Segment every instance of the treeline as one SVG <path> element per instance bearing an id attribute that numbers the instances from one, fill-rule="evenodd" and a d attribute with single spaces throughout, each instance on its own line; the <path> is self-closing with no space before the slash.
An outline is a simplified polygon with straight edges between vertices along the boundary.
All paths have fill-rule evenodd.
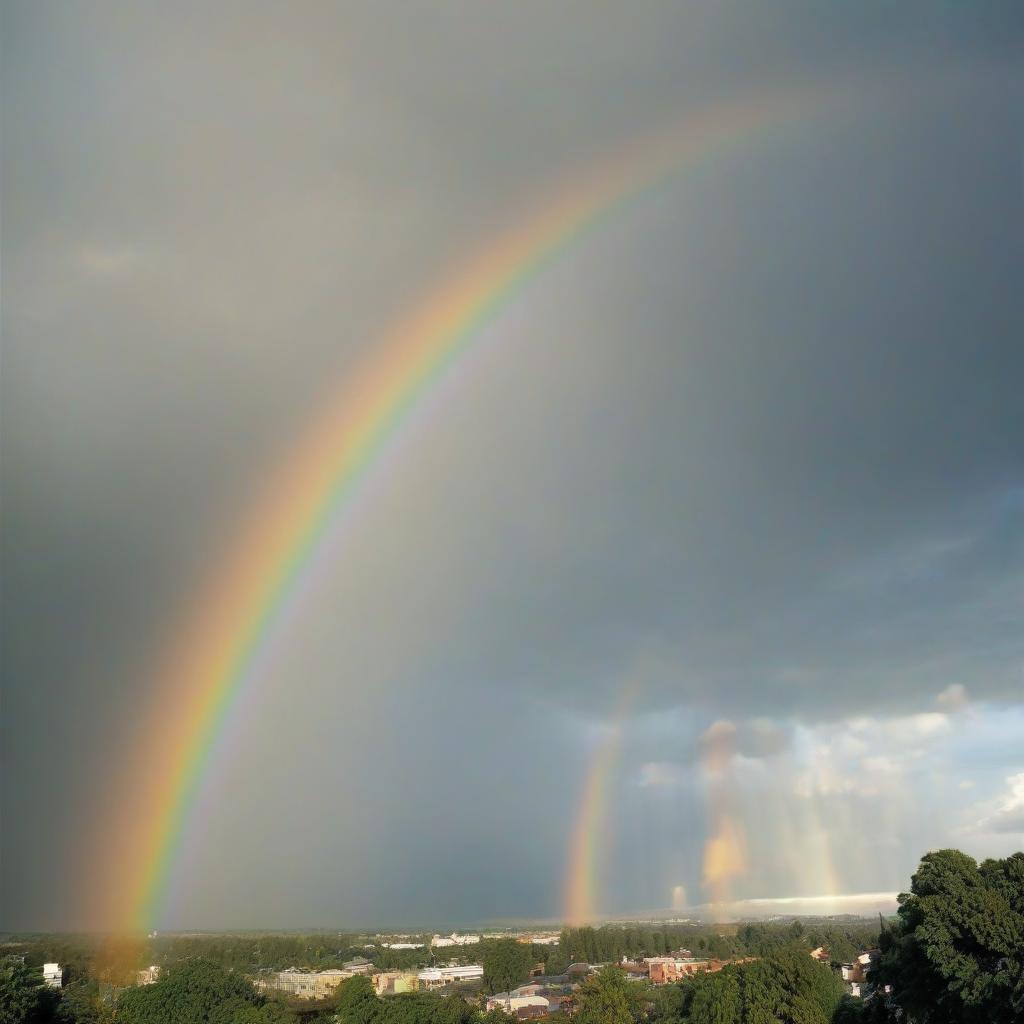
<path id="1" fill-rule="evenodd" d="M 910 893 L 900 894 L 897 921 L 884 929 L 880 939 L 881 959 L 871 979 L 881 991 L 869 1009 L 876 1020 L 923 1022 L 930 1024 L 1020 1024 L 1024 1019 L 1024 852 L 978 864 L 973 858 L 953 849 L 926 854 L 912 878 Z"/>
<path id="2" fill-rule="evenodd" d="M 186 959 L 203 959 L 230 969 L 248 972 L 264 969 L 278 970 L 293 967 L 314 970 L 340 968 L 344 963 L 357 957 L 363 957 L 382 970 L 407 970 L 434 964 L 465 963 L 482 963 L 489 949 L 497 943 L 508 943 L 514 940 L 486 940 L 475 944 L 428 949 L 396 950 L 369 944 L 366 937 L 343 933 L 267 934 L 249 935 L 217 935 L 165 936 L 147 942 L 138 956 L 138 968 L 154 964 L 166 967 Z M 516 945 L 530 964 L 545 962 L 551 947 Z"/>
<path id="3" fill-rule="evenodd" d="M 23 961 L 25 965 L 40 973 L 44 963 L 59 963 L 65 968 L 64 983 L 81 981 L 93 976 L 97 952 L 101 941 L 91 936 L 39 935 L 21 939 L 12 938 L 0 944 L 0 959 L 13 955 Z"/>
<path id="4" fill-rule="evenodd" d="M 665 955 L 682 948 L 690 949 L 697 956 L 724 960 L 751 956 L 764 957 L 796 941 L 811 949 L 822 946 L 829 950 L 833 962 L 850 962 L 859 950 L 877 945 L 879 937 L 878 922 L 860 921 L 841 923 L 829 921 L 807 923 L 796 919 L 787 923 L 770 922 L 723 926 L 667 925 L 656 928 L 610 925 L 597 928 L 587 927 L 563 929 L 558 947 L 552 950 L 547 963 L 551 974 L 551 967 L 574 962 L 603 963 L 620 961 L 624 955 L 630 958 Z"/>
<path id="5" fill-rule="evenodd" d="M 384 969 L 411 967 L 422 961 L 424 950 L 387 950 L 377 946 L 366 948 L 368 940 L 362 936 L 340 933 L 263 933 L 248 935 L 218 935 L 160 936 L 147 943 L 144 959 L 149 958 L 148 963 L 166 965 L 189 958 L 204 959 L 227 968 L 250 970 L 262 968 L 281 969 L 293 966 L 318 970 L 340 967 L 343 963 L 359 956 L 365 957 Z"/>
<path id="6" fill-rule="evenodd" d="M 482 1016 L 458 994 L 445 996 L 431 992 L 410 993 L 382 998 L 376 995 L 372 983 L 365 977 L 355 977 L 345 982 L 340 988 L 335 1012 L 337 1024 L 468 1024 Z"/>
<path id="7" fill-rule="evenodd" d="M 716 973 L 701 973 L 681 984 L 667 987 L 659 992 L 650 1018 L 653 1024 L 815 1024 L 830 1024 L 837 1016 L 845 998 L 845 987 L 836 973 L 827 966 L 812 959 L 802 943 L 795 943 L 774 950 L 763 958 L 744 963 L 729 964 Z"/>
<path id="8" fill-rule="evenodd" d="M 1024 1020 L 1024 852 L 979 863 L 959 850 L 944 850 L 926 854 L 912 878 L 910 891 L 900 895 L 896 920 L 882 923 L 877 963 L 869 972 L 866 999 L 846 997 L 836 974 L 807 956 L 807 937 L 750 963 L 731 965 L 714 974 L 702 974 L 660 991 L 648 1017 L 652 1024 L 1021 1024 Z M 638 1024 L 639 1018 L 622 1016 L 602 1024 Z"/>

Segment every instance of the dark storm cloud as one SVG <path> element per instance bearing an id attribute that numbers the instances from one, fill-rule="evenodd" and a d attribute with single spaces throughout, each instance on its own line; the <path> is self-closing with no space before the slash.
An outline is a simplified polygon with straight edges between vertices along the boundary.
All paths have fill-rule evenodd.
<path id="1" fill-rule="evenodd" d="M 216 563 L 268 465 L 280 456 L 330 379 L 358 361 L 386 322 L 547 182 L 694 106 L 774 82 L 917 69 L 923 81 L 961 64 L 975 80 L 959 92 L 931 90 L 738 153 L 631 209 L 554 267 L 488 327 L 495 340 L 446 391 L 367 508 L 337 570 L 300 616 L 205 799 L 209 817 L 180 869 L 178 924 L 392 922 L 557 915 L 565 846 L 595 720 L 605 719 L 628 680 L 640 676 L 635 762 L 690 765 L 701 734 L 715 718 L 733 718 L 750 760 L 790 757 L 795 720 L 823 729 L 848 712 L 851 690 L 879 714 L 918 713 L 951 684 L 994 702 L 1018 701 L 1021 687 L 1022 213 L 1019 124 L 1021 20 L 1015 7 L 935 11 L 914 5 L 630 7 L 582 5 L 333 5 L 139 8 L 6 5 L 3 12 L 3 445 L 4 925 L 80 925 L 77 844 L 103 811 L 105 781 L 151 690 L 153 662 L 199 578 Z M 621 907 L 657 905 L 671 884 L 697 888 L 699 796 L 649 789 L 623 812 L 612 863 L 626 863 L 633 837 L 647 835 L 658 870 L 617 897 Z"/>
<path id="2" fill-rule="evenodd" d="M 501 389 L 557 410 L 537 426 L 518 416 L 494 446 L 503 456 L 483 471 L 499 517 L 517 491 L 543 495 L 529 527 L 518 508 L 501 536 L 518 557 L 499 557 L 486 598 L 468 613 L 508 624 L 500 659 L 544 687 L 608 703 L 608 686 L 635 672 L 656 700 L 696 700 L 724 712 L 842 713 L 848 686 L 895 709 L 913 708 L 955 682 L 1007 699 L 1019 693 L 1020 477 L 1024 431 L 1016 383 L 1021 379 L 1020 192 L 1005 123 L 990 141 L 992 179 L 964 193 L 975 164 L 957 155 L 971 119 L 934 111 L 912 117 L 919 148 L 908 152 L 890 144 L 907 126 L 872 113 L 841 139 L 797 149 L 799 157 L 723 170 L 700 195 L 706 205 L 699 215 L 666 202 L 639 215 L 635 231 L 585 258 L 576 280 L 588 282 L 586 329 L 551 331 L 575 377 L 543 369 L 519 348 L 523 377 L 502 365 Z M 532 531 L 557 535 L 558 553 L 533 539 Z M 479 405 L 494 409 L 500 397 L 484 383 Z M 645 273 L 624 278 L 621 265 L 642 260 Z M 544 566 L 559 556 L 567 570 L 553 579 Z M 680 240 L 700 238 L 698 260 Z M 571 295 L 574 277 L 566 270 L 558 283 Z M 559 463 L 573 466 L 571 478 L 559 477 Z"/>

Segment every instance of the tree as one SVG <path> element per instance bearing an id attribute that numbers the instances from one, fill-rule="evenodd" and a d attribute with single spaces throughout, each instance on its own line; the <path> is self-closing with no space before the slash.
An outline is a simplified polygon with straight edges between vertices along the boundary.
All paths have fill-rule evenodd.
<path id="1" fill-rule="evenodd" d="M 65 986 L 62 991 L 60 1001 L 56 1011 L 55 1018 L 58 1024 L 100 1024 L 110 1018 L 110 1009 L 102 1002 L 96 982 L 82 980 Z"/>
<path id="2" fill-rule="evenodd" d="M 480 1024 L 515 1024 L 517 1018 L 499 1008 L 494 1008 L 481 1015 L 479 1018 Z"/>
<path id="3" fill-rule="evenodd" d="M 267 1005 L 248 979 L 205 960 L 190 959 L 174 967 L 155 984 L 128 989 L 118 999 L 116 1017 L 118 1024 L 276 1024 L 282 1019 L 279 1008 Z"/>
<path id="4" fill-rule="evenodd" d="M 628 980 L 620 967 L 609 966 L 586 979 L 577 992 L 578 1010 L 574 1019 L 577 1024 L 632 1024 L 640 1015 L 640 994 L 637 984 Z"/>
<path id="5" fill-rule="evenodd" d="M 654 1018 L 657 1024 L 831 1024 L 844 997 L 843 985 L 833 971 L 809 957 L 805 943 L 800 942 L 781 948 L 764 958 L 748 963 L 731 964 L 716 972 L 701 972 L 666 991 L 659 992 L 656 1001 Z"/>
<path id="6" fill-rule="evenodd" d="M 460 994 L 455 993 L 441 999 L 440 1004 L 431 1015 L 431 1024 L 467 1024 L 472 1019 L 474 1012 L 472 1008 Z"/>
<path id="7" fill-rule="evenodd" d="M 48 992 L 44 989 L 42 976 L 38 969 L 29 966 L 17 957 L 6 957 L 0 961 L 0 1024 L 32 1024 L 43 1017 L 48 1009 Z"/>
<path id="8" fill-rule="evenodd" d="M 956 850 L 941 850 L 925 855 L 911 881 L 911 892 L 899 894 L 898 923 L 880 938 L 881 958 L 873 980 L 892 987 L 890 1001 L 911 1020 L 939 1024 L 1010 1024 L 1024 1019 L 1024 853 L 1016 853 L 1002 860 L 987 860 L 979 867 L 973 858 Z"/>
<path id="9" fill-rule="evenodd" d="M 372 982 L 365 976 L 355 976 L 344 981 L 338 989 L 337 1014 L 339 1024 L 370 1024 L 380 1016 L 381 1002 L 374 989 Z"/>
<path id="10" fill-rule="evenodd" d="M 549 949 L 545 963 L 545 970 L 548 975 L 559 975 L 564 973 L 571 962 L 567 954 L 560 945 Z"/>
<path id="11" fill-rule="evenodd" d="M 531 948 L 512 939 L 501 939 L 482 943 L 483 985 L 491 993 L 510 990 L 524 981 L 529 975 L 532 959 Z"/>
<path id="12" fill-rule="evenodd" d="M 728 967 L 719 972 L 698 974 L 690 981 L 691 993 L 689 1002 L 687 1019 L 694 1024 L 742 1024 L 742 1003 L 738 968 Z"/>

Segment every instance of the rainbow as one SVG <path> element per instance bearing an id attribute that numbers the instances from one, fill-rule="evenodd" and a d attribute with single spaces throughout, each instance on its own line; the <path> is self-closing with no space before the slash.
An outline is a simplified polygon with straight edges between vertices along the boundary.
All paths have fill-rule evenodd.
<path id="1" fill-rule="evenodd" d="M 639 677 L 633 677 L 624 688 L 609 722 L 595 746 L 587 769 L 571 836 L 565 884 L 564 920 L 570 927 L 592 923 L 597 917 L 599 871 L 598 852 L 603 846 L 601 839 L 606 827 L 608 802 L 607 790 L 620 754 L 625 719 L 639 692 Z"/>
<path id="2" fill-rule="evenodd" d="M 812 86 L 716 103 L 685 117 L 671 128 L 622 151 L 582 179 L 573 179 L 564 190 L 475 256 L 401 320 L 377 345 L 361 373 L 346 376 L 269 484 L 227 558 L 218 565 L 158 664 L 151 722 L 142 726 L 140 746 L 130 763 L 132 794 L 127 798 L 107 904 L 123 927 L 145 931 L 161 920 L 169 880 L 195 800 L 217 742 L 249 682 L 259 674 L 268 632 L 298 596 L 302 577 L 316 561 L 324 539 L 351 510 L 365 481 L 419 402 L 466 352 L 484 325 L 554 258 L 627 202 L 727 148 L 800 119 L 842 97 L 843 91 Z M 600 816 L 601 796 L 616 747 L 614 743 L 594 761 L 578 819 L 571 857 L 580 889 L 570 897 L 572 919 L 585 919 L 592 910 L 593 839 Z"/>

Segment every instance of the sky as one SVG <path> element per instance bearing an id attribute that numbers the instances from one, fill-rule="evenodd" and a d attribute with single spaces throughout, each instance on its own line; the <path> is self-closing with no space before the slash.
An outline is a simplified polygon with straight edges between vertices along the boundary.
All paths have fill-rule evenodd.
<path id="1" fill-rule="evenodd" d="M 1024 156 L 1024 15 L 1011 4 L 287 4 L 7 4 L 0 6 L 0 300 L 0 635 L 2 778 L 0 928 L 107 928 L 109 867 L 119 836 L 105 829 L 155 699 L 161 653 L 323 399 L 377 352 L 387 326 L 546 196 L 664 126 L 725 101 L 785 87 L 844 91 L 847 105 L 734 145 L 607 216 L 493 312 L 465 358 L 430 390 L 359 499 L 344 543 L 319 552 L 316 579 L 216 743 L 174 864 L 162 928 L 424 926 L 563 917 L 572 834 L 590 766 L 616 741 L 594 834 L 594 916 L 680 912 L 693 907 L 847 909 L 903 889 L 925 850 L 952 845 L 984 858 L 1024 847 Z"/>

